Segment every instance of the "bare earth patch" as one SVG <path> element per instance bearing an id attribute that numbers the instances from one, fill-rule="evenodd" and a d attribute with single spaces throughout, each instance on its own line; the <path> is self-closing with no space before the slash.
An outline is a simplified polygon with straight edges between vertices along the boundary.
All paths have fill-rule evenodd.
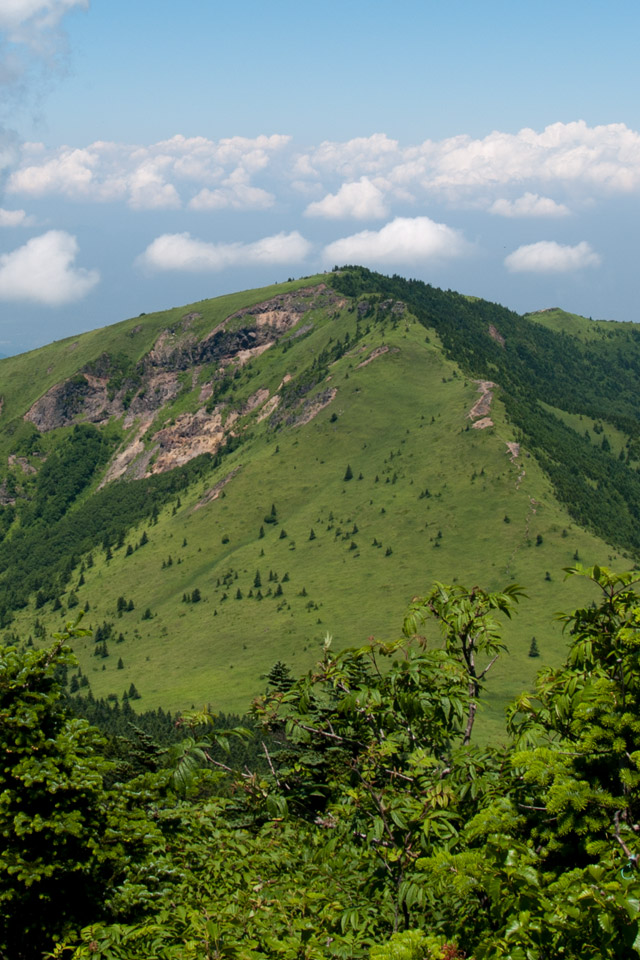
<path id="1" fill-rule="evenodd" d="M 273 298 L 237 312 L 226 318 L 221 327 L 231 320 L 237 318 L 250 317 L 258 328 L 269 327 L 274 333 L 279 334 L 285 332 L 295 326 L 303 315 L 319 301 L 325 306 L 331 305 L 340 308 L 343 302 L 326 284 L 322 283 L 316 286 L 302 288 L 296 291 L 281 294 Z"/>
<path id="2" fill-rule="evenodd" d="M 275 411 L 281 399 L 279 394 L 275 394 L 272 398 L 268 400 L 256 419 L 256 422 L 260 422 L 266 418 Z"/>
<path id="3" fill-rule="evenodd" d="M 243 366 L 254 357 L 260 356 L 263 353 L 273 345 L 272 340 L 252 348 L 238 351 L 233 357 L 228 360 L 224 359 L 222 364 L 233 364 L 239 366 Z"/>
<path id="4" fill-rule="evenodd" d="M 121 452 L 115 456 L 99 486 L 99 488 L 131 471 L 135 461 L 144 456 L 145 448 L 142 438 L 153 421 L 153 416 L 141 421 L 134 437 Z M 146 470 L 148 461 L 141 466 L 143 474 Z"/>
<path id="5" fill-rule="evenodd" d="M 478 384 L 478 392 L 482 393 L 467 415 L 468 418 L 474 420 L 481 418 L 488 417 L 490 410 L 493 397 L 492 391 L 497 385 L 491 381 L 473 381 Z"/>
<path id="6" fill-rule="evenodd" d="M 295 419 L 293 426 L 300 426 L 309 422 L 334 399 L 338 392 L 336 388 L 331 388 L 306 403 L 300 416 Z"/>
<path id="7" fill-rule="evenodd" d="M 249 398 L 243 409 L 243 414 L 249 413 L 261 406 L 265 403 L 269 397 L 269 390 L 266 388 L 261 388 Z"/>
<path id="8" fill-rule="evenodd" d="M 359 369 L 367 365 L 374 360 L 385 353 L 389 352 L 389 346 L 383 345 L 373 350 L 371 354 L 366 359 L 359 363 L 356 369 Z"/>
<path id="9" fill-rule="evenodd" d="M 506 442 L 506 445 L 509 451 L 511 460 L 513 463 L 520 453 L 520 444 L 516 442 L 510 441 L 512 442 Z"/>
<path id="10" fill-rule="evenodd" d="M 202 386 L 199 395 L 199 402 L 202 403 L 209 399 L 209 398 L 213 393 L 213 383 L 207 383 Z"/>
<path id="11" fill-rule="evenodd" d="M 26 458 L 12 454 L 8 456 L 8 465 L 12 466 L 16 465 L 20 467 L 24 474 L 29 475 L 33 475 L 37 473 L 37 470 L 30 464 Z"/>
<path id="12" fill-rule="evenodd" d="M 505 344 L 505 338 L 497 329 L 493 324 L 490 324 L 488 330 L 490 336 L 503 348 Z"/>
<path id="13" fill-rule="evenodd" d="M 204 496 L 193 508 L 193 510 L 197 510 L 218 498 L 221 491 L 233 478 L 242 467 L 238 466 L 212 488 L 206 492 Z"/>
<path id="14" fill-rule="evenodd" d="M 494 426 L 493 421 L 488 417 L 484 417 L 472 424 L 472 428 L 477 429 L 485 429 Z"/>

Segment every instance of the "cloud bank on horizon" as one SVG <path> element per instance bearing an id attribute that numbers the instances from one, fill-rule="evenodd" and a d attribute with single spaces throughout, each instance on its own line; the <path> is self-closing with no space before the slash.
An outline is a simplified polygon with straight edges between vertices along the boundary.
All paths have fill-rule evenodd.
<path id="1" fill-rule="evenodd" d="M 135 264 L 156 271 L 219 271 L 233 265 L 314 263 L 318 268 L 329 263 L 357 262 L 378 267 L 423 264 L 439 259 L 477 256 L 482 246 L 466 237 L 464 231 L 419 213 L 435 201 L 452 212 L 471 209 L 488 215 L 531 221 L 533 231 L 546 219 L 551 233 L 554 221 L 579 213 L 581 208 L 616 195 L 640 194 L 640 134 L 619 123 L 592 128 L 580 121 L 554 124 L 539 133 L 526 128 L 515 134 L 495 132 L 480 140 L 464 136 L 404 146 L 382 134 L 300 149 L 290 136 L 278 134 L 213 140 L 179 135 L 152 145 L 97 142 L 82 148 L 61 147 L 51 150 L 40 143 L 24 143 L 6 185 L 6 198 L 16 198 L 22 206 L 13 210 L 0 209 L 0 226 L 25 226 L 34 221 L 24 208 L 31 202 L 51 198 L 89 206 L 118 205 L 133 212 L 182 211 L 196 230 L 211 231 L 211 214 L 224 210 L 237 213 L 284 208 L 295 221 L 343 222 L 342 233 L 327 243 L 315 243 L 297 229 L 235 241 L 205 239 L 186 231 L 158 234 L 135 259 Z M 518 247 L 503 259 L 507 271 L 557 274 L 599 267 L 602 257 L 579 235 L 572 245 L 545 238 Z M 60 305 L 65 289 L 71 301 L 96 285 L 67 283 L 70 268 L 64 258 L 57 259 L 63 280 L 52 295 L 39 294 L 39 302 Z M 382 228 L 348 232 L 348 222 L 385 220 Z M 20 285 L 0 286 L 0 297 L 19 298 Z M 415 215 L 392 215 L 396 208 Z M 24 290 L 24 299 L 35 299 Z"/>
<path id="2" fill-rule="evenodd" d="M 263 209 L 273 205 L 278 197 L 264 186 L 276 182 L 282 192 L 316 193 L 320 198 L 306 205 L 306 215 L 334 219 L 376 219 L 385 216 L 395 201 L 420 202 L 445 198 L 452 206 L 471 201 L 492 205 L 491 212 L 509 216 L 555 216 L 567 214 L 570 208 L 550 197 L 527 191 L 516 198 L 495 195 L 531 184 L 564 193 L 569 187 L 577 188 L 577 204 L 595 196 L 640 192 L 640 134 L 620 122 L 591 128 L 583 121 L 552 124 L 539 133 L 526 128 L 513 135 L 495 131 L 480 140 L 463 135 L 438 142 L 429 140 L 405 147 L 383 134 L 341 142 L 325 142 L 313 148 L 298 148 L 290 136 L 277 134 L 253 138 L 235 137 L 214 141 L 202 136 L 189 138 L 179 134 L 155 144 L 123 144 L 99 141 L 80 148 L 62 146 L 48 151 L 42 143 L 23 143 L 16 166 L 9 178 L 6 193 L 23 197 L 57 196 L 91 202 L 123 202 L 133 209 L 189 208 L 195 211 L 226 207 L 237 209 Z"/>

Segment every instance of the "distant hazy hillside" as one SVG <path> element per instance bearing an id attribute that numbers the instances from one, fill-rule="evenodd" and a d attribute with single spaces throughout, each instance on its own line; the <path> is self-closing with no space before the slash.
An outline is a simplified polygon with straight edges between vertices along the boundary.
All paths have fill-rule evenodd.
<path id="1" fill-rule="evenodd" d="M 577 560 L 605 562 L 625 550 L 631 563 L 640 546 L 639 333 L 630 325 L 595 322 L 556 310 L 523 317 L 494 304 L 356 267 L 139 317 L 2 361 L 0 368 L 0 609 L 5 635 L 36 643 L 83 607 L 94 636 L 78 643 L 81 671 L 70 676 L 71 686 L 117 702 L 134 687 L 137 707 L 186 707 L 203 702 L 241 711 L 264 683 L 261 678 L 279 658 L 298 671 L 311 664 L 328 631 L 337 645 L 360 644 L 369 636 L 395 637 L 407 602 L 437 579 L 476 582 L 492 589 L 518 579 L 531 597 L 507 631 L 511 654 L 495 674 L 493 708 L 528 683 L 541 661 L 529 656 L 534 635 L 543 659 L 558 659 L 564 641 L 542 612 L 582 601 L 564 586 L 562 568 Z"/>

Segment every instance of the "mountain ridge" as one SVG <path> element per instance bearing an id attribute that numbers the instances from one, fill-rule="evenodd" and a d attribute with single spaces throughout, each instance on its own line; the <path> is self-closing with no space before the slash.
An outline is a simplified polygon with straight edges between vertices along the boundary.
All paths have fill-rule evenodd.
<path id="1" fill-rule="evenodd" d="M 185 708 L 200 701 L 242 711 L 275 660 L 284 659 L 296 670 L 308 668 L 328 631 L 342 647 L 374 634 L 394 635 L 407 602 L 434 579 L 482 582 L 491 589 L 517 578 L 531 595 L 531 610 L 508 627 L 512 656 L 497 671 L 492 711 L 531 680 L 538 662 L 528 654 L 533 635 L 549 660 L 560 659 L 564 643 L 559 631 L 544 625 L 535 607 L 568 607 L 561 570 L 582 556 L 599 563 L 635 545 L 622 527 L 613 549 L 601 536 L 632 512 L 612 499 L 622 479 L 635 490 L 638 461 L 633 397 L 610 419 L 611 391 L 572 384 L 573 402 L 567 403 L 571 372 L 609 362 L 608 379 L 614 380 L 617 341 L 628 343 L 623 325 L 596 337 L 586 359 L 584 344 L 493 304 L 348 266 L 339 271 L 138 318 L 2 362 L 5 405 L 0 413 L 0 608 L 7 635 L 34 640 L 85 606 L 95 637 L 76 644 L 82 672 L 97 696 L 120 697 L 132 682 L 142 695 L 137 707 Z M 606 469 L 600 491 L 587 470 L 578 480 L 599 499 L 572 519 L 572 490 L 557 491 L 583 460 L 590 473 Z M 597 421 L 586 411 L 601 403 Z M 82 449 L 83 474 L 74 466 Z"/>

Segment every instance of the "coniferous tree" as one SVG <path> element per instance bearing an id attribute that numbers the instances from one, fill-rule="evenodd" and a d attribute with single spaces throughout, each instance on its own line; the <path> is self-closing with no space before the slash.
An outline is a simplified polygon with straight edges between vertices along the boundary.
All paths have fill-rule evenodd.
<path id="1" fill-rule="evenodd" d="M 287 692 L 294 685 L 295 681 L 290 670 L 282 661 L 278 660 L 273 666 L 265 677 L 272 688 L 278 692 Z"/>

